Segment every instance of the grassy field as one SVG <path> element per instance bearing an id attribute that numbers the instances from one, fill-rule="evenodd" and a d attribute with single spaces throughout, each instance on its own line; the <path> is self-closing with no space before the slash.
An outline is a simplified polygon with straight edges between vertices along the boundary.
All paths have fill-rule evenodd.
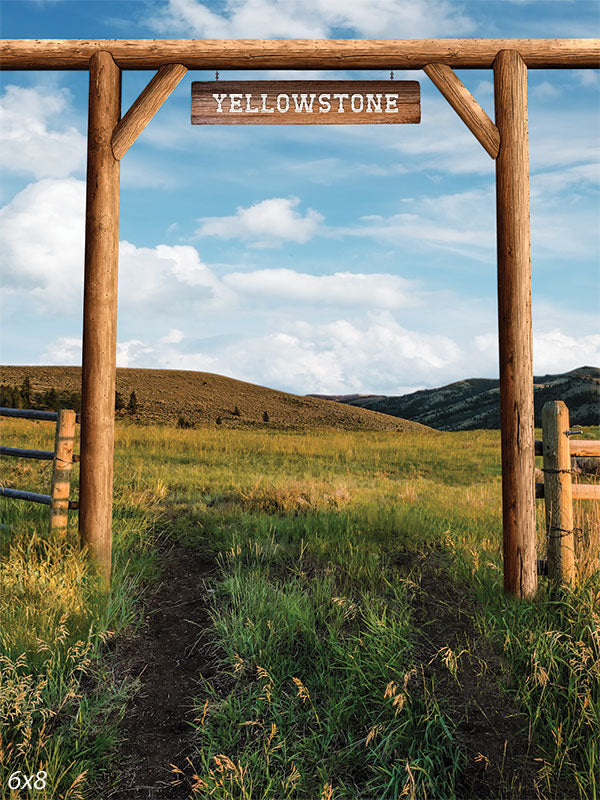
<path id="1" fill-rule="evenodd" d="M 513 602 L 502 594 L 499 435 L 493 431 L 460 433 L 239 430 L 117 426 L 114 583 L 108 603 L 77 550 L 75 518 L 67 542 L 48 541 L 45 510 L 4 501 L 2 518 L 14 531 L 2 530 L 2 592 L 0 596 L 0 719 L 0 786 L 9 798 L 8 779 L 18 769 L 24 774 L 48 773 L 38 798 L 96 798 L 119 777 L 119 724 L 126 701 L 139 687 L 135 680 L 123 679 L 111 643 L 132 637 L 140 627 L 144 600 L 161 575 L 170 548 L 202 554 L 215 568 L 203 581 L 210 623 L 185 645 L 199 664 L 189 754 L 169 767 L 183 797 L 360 800 L 387 798 L 597 798 L 600 757 L 600 577 L 598 573 L 600 522 L 590 503 L 576 508 L 582 578 L 576 592 L 552 592 L 542 579 L 536 602 Z M 52 426 L 41 423 L 3 421 L 4 444 L 51 447 Z M 7 484 L 43 492 L 49 478 L 48 465 L 3 460 Z M 540 556 L 544 550 L 543 503 L 539 503 Z"/>

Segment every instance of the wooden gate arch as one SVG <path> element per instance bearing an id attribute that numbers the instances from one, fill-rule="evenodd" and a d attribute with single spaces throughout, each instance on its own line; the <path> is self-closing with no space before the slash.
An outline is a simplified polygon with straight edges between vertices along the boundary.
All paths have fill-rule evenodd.
<path id="1" fill-rule="evenodd" d="M 89 70 L 89 103 L 82 373 L 80 535 L 109 587 L 111 566 L 112 516 L 120 160 L 189 69 L 220 70 L 307 69 L 356 70 L 423 69 L 496 163 L 497 251 L 501 421 L 504 591 L 519 598 L 531 597 L 537 589 L 531 291 L 527 69 L 600 68 L 600 39 L 247 40 L 175 40 L 0 40 L 0 68 L 6 70 Z M 494 70 L 495 122 L 490 119 L 452 70 L 456 68 Z M 121 117 L 121 71 L 157 69 L 156 74 L 127 112 Z"/>

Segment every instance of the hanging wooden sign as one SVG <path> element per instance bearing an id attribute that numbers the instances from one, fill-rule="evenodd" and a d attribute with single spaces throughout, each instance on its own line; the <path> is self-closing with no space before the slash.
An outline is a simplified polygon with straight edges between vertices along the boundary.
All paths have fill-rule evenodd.
<path id="1" fill-rule="evenodd" d="M 420 122 L 420 84 L 416 81 L 267 81 L 243 82 L 242 81 L 192 82 L 191 123 L 196 124 L 402 124 Z"/>

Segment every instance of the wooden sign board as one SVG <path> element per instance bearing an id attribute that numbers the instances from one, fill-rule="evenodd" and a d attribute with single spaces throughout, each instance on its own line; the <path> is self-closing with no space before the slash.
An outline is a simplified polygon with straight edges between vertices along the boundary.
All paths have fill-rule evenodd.
<path id="1" fill-rule="evenodd" d="M 241 81 L 192 82 L 191 123 L 196 124 L 402 124 L 420 122 L 420 84 L 416 81 L 271 81 L 239 82 Z"/>

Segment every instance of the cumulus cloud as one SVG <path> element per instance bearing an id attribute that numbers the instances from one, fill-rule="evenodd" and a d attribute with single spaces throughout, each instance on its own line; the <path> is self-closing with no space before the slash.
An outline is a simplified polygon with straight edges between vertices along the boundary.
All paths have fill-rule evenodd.
<path id="1" fill-rule="evenodd" d="M 132 339 L 118 343 L 117 366 L 206 370 L 265 385 L 300 393 L 312 392 L 337 393 L 374 390 L 400 393 L 406 389 L 406 376 L 410 375 L 414 382 L 413 386 L 428 384 L 438 376 L 440 383 L 457 368 L 463 351 L 450 337 L 425 333 L 404 328 L 387 311 L 352 322 L 341 318 L 317 325 L 302 321 L 290 321 L 263 333 L 205 342 L 201 350 L 180 331 L 174 337 L 171 332 L 154 340 Z M 43 357 L 46 363 L 79 363 L 81 342 L 75 339 L 60 338 L 50 345 Z"/>
<path id="2" fill-rule="evenodd" d="M 340 306 L 358 306 L 370 308 L 404 308 L 418 303 L 415 284 L 398 276 L 387 274 L 373 274 L 342 272 L 326 275 L 312 275 L 288 269 L 264 269 L 245 273 L 239 272 L 230 273 L 224 277 L 225 283 L 240 294 L 269 302 L 275 300 L 298 304 L 307 303 Z"/>
<path id="3" fill-rule="evenodd" d="M 388 308 L 405 308 L 420 303 L 417 285 L 398 276 L 384 273 L 340 272 L 327 275 L 314 275 L 281 268 L 229 272 L 221 276 L 203 262 L 196 248 L 188 245 L 158 245 L 153 248 L 139 247 L 129 241 L 120 241 L 119 300 L 121 309 L 170 314 L 175 307 L 179 313 L 190 313 L 195 309 L 225 308 L 232 309 L 249 300 L 254 306 L 257 299 L 285 301 L 296 306 L 322 304 L 339 307 Z M 28 186 L 0 211 L 0 243 L 4 256 L 3 284 L 5 288 L 25 293 L 35 300 L 39 309 L 52 313 L 58 303 L 78 317 L 81 301 L 83 276 L 85 188 L 84 182 L 69 178 L 58 180 L 46 179 Z M 302 217 L 288 205 L 290 214 L 277 226 L 270 211 L 265 212 L 279 236 L 305 236 L 307 217 Z M 266 231 L 267 220 L 260 212 L 257 216 L 240 214 L 241 225 L 260 234 Z"/>
<path id="4" fill-rule="evenodd" d="M 40 364 L 53 365 L 74 366 L 81 365 L 82 355 L 82 339 L 75 337 L 59 337 L 47 345 L 46 349 L 40 354 Z"/>
<path id="5" fill-rule="evenodd" d="M 55 180 L 46 179 L 29 185 L 15 196 L 12 201 L 0 210 L 0 248 L 3 254 L 2 284 L 8 289 L 25 293 L 35 301 L 37 309 L 53 314 L 57 305 L 74 316 L 80 315 L 84 265 L 85 182 L 71 178 Z M 139 309 L 182 308 L 191 303 L 201 303 L 205 306 L 222 303 L 231 297 L 231 290 L 202 262 L 195 247 L 159 245 L 154 248 L 141 248 L 122 240 L 120 247 L 119 297 L 122 307 Z"/>
<path id="6" fill-rule="evenodd" d="M 166 7 L 149 20 L 150 27 L 160 32 L 180 32 L 204 38 L 329 38 L 336 29 L 363 37 L 410 38 L 444 36 L 462 36 L 473 32 L 477 25 L 453 3 L 443 0 L 379 0 L 289 0 L 283 3 L 278 0 L 226 0 L 221 14 L 211 10 L 208 3 L 203 3 L 198 0 L 169 0 Z"/>
<path id="7" fill-rule="evenodd" d="M 534 371 L 536 375 L 557 373 L 570 370 L 578 366 L 600 364 L 600 334 L 574 336 L 566 333 L 556 327 L 555 329 L 534 331 L 533 343 Z M 476 349 L 487 356 L 497 358 L 498 346 L 498 339 L 496 334 L 486 334 L 475 338 Z"/>
<path id="8" fill-rule="evenodd" d="M 0 249 L 3 254 L 3 284 L 15 289 L 27 290 L 38 305 L 51 311 L 60 300 L 61 308 L 72 307 L 74 312 L 79 314 L 83 269 L 85 192 L 85 183 L 72 177 L 59 180 L 46 179 L 29 185 L 15 196 L 11 202 L 0 210 Z"/>
<path id="9" fill-rule="evenodd" d="M 238 207 L 236 214 L 232 216 L 202 218 L 197 233 L 198 237 L 211 236 L 227 239 L 238 238 L 250 242 L 256 246 L 272 246 L 287 241 L 305 243 L 317 233 L 324 219 L 322 215 L 309 208 L 304 216 L 296 210 L 300 202 L 296 196 L 287 198 L 269 198 L 246 208 Z"/>
<path id="10" fill-rule="evenodd" d="M 36 178 L 53 177 L 64 177 L 81 170 L 85 162 L 86 138 L 78 129 L 64 120 L 72 111 L 72 95 L 68 89 L 30 88 L 8 85 L 0 101 L 0 166 L 6 169 L 33 174 Z"/>

